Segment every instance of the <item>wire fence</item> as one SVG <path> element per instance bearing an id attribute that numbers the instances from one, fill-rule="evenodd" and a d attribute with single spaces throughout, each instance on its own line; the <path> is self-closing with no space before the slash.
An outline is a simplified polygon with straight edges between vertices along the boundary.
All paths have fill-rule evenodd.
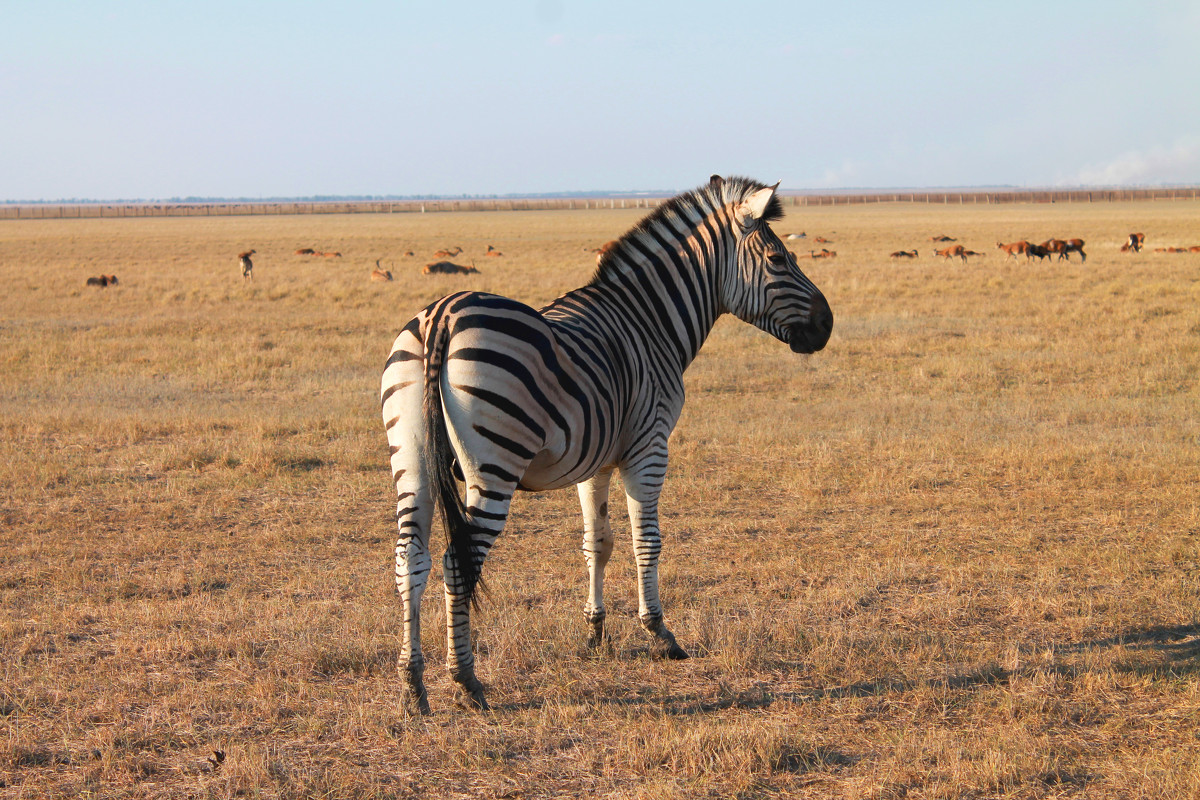
<path id="1" fill-rule="evenodd" d="M 638 196 L 634 197 L 539 198 L 488 198 L 376 201 L 253 201 L 190 203 L 0 203 L 0 220 L 33 219 L 285 215 L 367 213 L 375 214 L 492 211 L 515 211 L 654 208 L 667 197 Z M 1028 190 L 831 193 L 783 193 L 780 198 L 786 206 L 825 206 L 879 203 L 913 203 L 955 205 L 975 204 L 1052 203 L 1092 203 L 1097 202 L 1194 200 L 1200 198 L 1200 186 L 1164 189 Z"/>

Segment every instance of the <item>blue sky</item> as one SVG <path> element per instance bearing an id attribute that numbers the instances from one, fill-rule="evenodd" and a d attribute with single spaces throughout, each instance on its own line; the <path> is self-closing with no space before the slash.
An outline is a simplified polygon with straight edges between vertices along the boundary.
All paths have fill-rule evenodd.
<path id="1" fill-rule="evenodd" d="M 1132 185 L 1200 182 L 1200 2 L 820 2 L 665 2 L 617 0 L 515 0 L 511 2 L 226 2 L 78 2 L 3 0 L 4 45 L 0 53 L 0 200 L 79 198 L 259 197 L 329 195 L 495 194 L 589 190 L 679 190 L 694 187 L 714 172 L 783 181 L 784 189 L 867 187 Z"/>

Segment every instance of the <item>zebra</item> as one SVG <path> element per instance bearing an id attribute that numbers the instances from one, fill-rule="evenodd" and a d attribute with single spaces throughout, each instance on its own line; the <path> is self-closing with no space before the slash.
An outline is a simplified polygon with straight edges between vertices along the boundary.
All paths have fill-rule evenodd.
<path id="1" fill-rule="evenodd" d="M 668 439 L 685 402 L 682 376 L 720 315 L 729 312 L 788 343 L 795 353 L 813 353 L 827 345 L 834 318 L 825 297 L 804 274 L 768 224 L 784 215 L 776 189 L 746 178 L 713 176 L 707 184 L 663 203 L 623 236 L 601 261 L 590 281 L 538 310 L 497 294 L 462 291 L 433 302 L 407 323 L 396 338 L 381 377 L 381 403 L 397 497 L 396 585 L 403 607 L 400 671 L 407 703 L 429 714 L 418 614 L 431 566 L 429 539 L 435 507 L 440 507 L 448 536 L 443 565 L 447 614 L 448 666 L 462 705 L 483 711 L 489 708 L 474 668 L 469 619 L 484 560 L 505 523 L 515 490 L 543 491 L 577 484 L 584 520 L 584 552 L 589 578 L 585 614 L 590 647 L 604 642 L 603 574 L 614 544 L 607 512 L 610 480 L 618 470 L 626 493 L 639 580 L 639 618 L 658 655 L 680 660 L 689 656 L 664 624 L 656 571 L 660 550 L 658 504 L 667 466 Z"/>

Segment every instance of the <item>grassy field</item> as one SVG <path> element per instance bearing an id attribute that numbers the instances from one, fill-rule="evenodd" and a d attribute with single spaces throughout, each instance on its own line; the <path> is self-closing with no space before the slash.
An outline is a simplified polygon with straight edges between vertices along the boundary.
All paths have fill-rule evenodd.
<path id="1" fill-rule="evenodd" d="M 807 358 L 736 320 L 723 319 L 687 376 L 689 400 L 675 437 L 663 507 L 663 591 L 668 623 L 694 658 L 681 663 L 652 660 L 641 632 L 623 502 L 608 589 L 611 653 L 584 652 L 582 527 L 574 491 L 522 496 L 485 570 L 491 592 L 476 619 L 478 668 L 496 711 L 483 716 L 452 707 L 437 589 L 424 605 L 432 717 L 406 717 L 396 668 L 399 607 L 392 586 L 394 498 L 378 405 L 378 376 L 394 335 L 415 310 L 452 289 L 478 287 L 540 305 L 588 278 L 595 247 L 631 226 L 640 211 L 583 211 L 0 222 L 0 655 L 0 797 L 500 797 L 1193 798 L 1200 790 L 1200 254 L 1119 253 L 1127 232 L 1145 231 L 1148 246 L 1200 244 L 1200 203 L 792 208 L 775 230 L 831 238 L 837 259 L 802 263 L 835 309 L 834 337 L 825 351 Z M 995 241 L 1085 238 L 1087 263 L 1003 261 Z M 419 267 L 444 246 L 461 245 L 480 275 L 422 277 Z M 930 257 L 929 236 L 944 233 L 987 255 L 965 264 Z M 242 284 L 235 254 L 256 248 L 254 283 Z M 386 284 L 366 280 L 378 257 L 398 278 Z M 340 260 L 294 257 L 301 246 L 344 253 Z M 117 274 L 114 288 L 84 286 L 96 274 Z M 921 258 L 897 263 L 887 253 L 917 247 Z"/>

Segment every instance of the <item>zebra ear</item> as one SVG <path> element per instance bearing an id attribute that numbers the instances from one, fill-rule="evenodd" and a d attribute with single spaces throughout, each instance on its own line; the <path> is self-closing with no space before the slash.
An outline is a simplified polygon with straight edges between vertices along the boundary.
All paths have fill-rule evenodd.
<path id="1" fill-rule="evenodd" d="M 762 218 L 772 199 L 779 184 L 777 183 L 773 186 L 764 188 L 757 191 L 744 200 L 739 208 L 739 215 L 743 220 L 747 218 L 757 220 Z"/>

